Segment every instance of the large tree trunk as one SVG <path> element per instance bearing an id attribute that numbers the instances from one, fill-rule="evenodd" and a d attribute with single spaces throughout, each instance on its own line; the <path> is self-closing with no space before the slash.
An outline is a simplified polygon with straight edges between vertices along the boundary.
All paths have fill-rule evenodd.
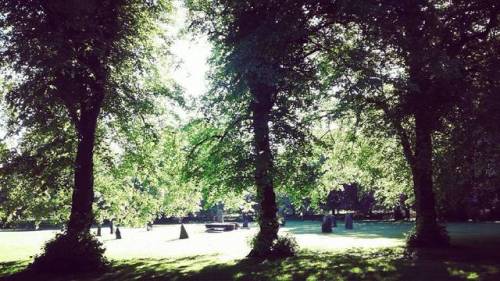
<path id="1" fill-rule="evenodd" d="M 260 257 L 264 258 L 272 255 L 272 246 L 278 235 L 279 226 L 277 218 L 277 205 L 273 186 L 272 171 L 272 155 L 270 147 L 269 134 L 269 129 L 270 113 L 272 106 L 271 96 L 274 92 L 274 88 L 263 85 L 259 85 L 251 89 L 254 97 L 254 101 L 252 105 L 254 138 L 255 160 L 255 182 L 257 190 L 257 199 L 259 203 L 260 210 L 258 218 L 260 229 L 258 233 L 252 250 L 249 255 L 253 257 Z"/>
<path id="2" fill-rule="evenodd" d="M 100 102 L 92 107 L 87 107 L 82 110 L 80 119 L 77 127 L 79 135 L 79 140 L 75 162 L 74 187 L 72 197 L 72 205 L 70 219 L 68 223 L 68 234 L 75 234 L 88 233 L 92 224 L 93 220 L 92 206 L 94 197 L 93 186 L 93 157 L 95 137 L 98 116 L 100 108 Z"/>
<path id="3" fill-rule="evenodd" d="M 412 169 L 413 177 L 416 212 L 416 231 L 414 239 L 411 243 L 415 246 L 421 247 L 442 245 L 447 243 L 447 236 L 437 222 L 435 203 L 435 199 L 433 189 L 432 166 L 432 121 L 424 108 L 419 108 L 415 114 L 415 131 L 416 135 L 415 144 L 415 162 Z"/>
<path id="4" fill-rule="evenodd" d="M 429 69 L 429 57 L 426 51 L 431 44 L 420 27 L 426 20 L 422 12 L 425 3 L 421 1 L 408 1 L 403 4 L 404 10 L 401 16 L 405 19 L 406 39 L 408 44 L 407 49 L 408 54 L 407 61 L 409 68 L 410 85 L 417 87 L 410 95 L 414 106 L 415 130 L 415 147 L 412 168 L 416 210 L 416 225 L 415 234 L 410 238 L 409 245 L 417 247 L 431 247 L 444 245 L 448 243 L 448 238 L 444 228 L 437 223 L 435 200 L 433 188 L 432 158 L 433 152 L 432 135 L 438 114 L 439 106 L 433 98 L 437 93 L 438 89 L 431 78 L 432 74 Z"/>

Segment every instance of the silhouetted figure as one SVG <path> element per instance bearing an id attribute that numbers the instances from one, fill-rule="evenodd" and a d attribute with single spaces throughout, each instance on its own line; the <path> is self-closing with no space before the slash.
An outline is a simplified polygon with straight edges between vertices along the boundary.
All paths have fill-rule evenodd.
<path id="1" fill-rule="evenodd" d="M 116 239 L 122 239 L 121 232 L 119 229 L 119 227 L 116 227 L 115 236 L 116 234 Z"/>
<path id="2" fill-rule="evenodd" d="M 179 239 L 188 239 L 189 237 L 185 228 L 183 224 L 181 224 L 181 228 L 180 235 Z"/>

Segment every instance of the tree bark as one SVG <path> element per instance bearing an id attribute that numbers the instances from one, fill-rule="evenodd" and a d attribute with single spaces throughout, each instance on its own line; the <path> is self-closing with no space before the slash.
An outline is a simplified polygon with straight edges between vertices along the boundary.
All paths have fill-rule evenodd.
<path id="1" fill-rule="evenodd" d="M 433 167 L 432 163 L 433 149 L 432 136 L 437 119 L 439 108 L 438 101 L 433 100 L 439 89 L 431 78 L 433 73 L 429 70 L 430 59 L 426 51 L 432 45 L 423 30 L 419 27 L 426 21 L 422 8 L 425 3 L 421 1 L 409 1 L 402 5 L 406 8 L 401 16 L 405 18 L 406 38 L 408 44 L 406 61 L 409 67 L 410 84 L 416 87 L 409 93 L 414 107 L 415 131 L 415 146 L 413 164 L 411 168 L 413 177 L 416 213 L 416 227 L 414 236 L 409 240 L 410 246 L 421 247 L 443 246 L 448 244 L 448 237 L 444 228 L 437 223 L 435 197 L 433 189 Z"/>
<path id="2" fill-rule="evenodd" d="M 442 240 L 439 231 L 437 220 L 435 205 L 435 198 L 433 190 L 432 165 L 432 121 L 423 107 L 415 112 L 415 131 L 416 135 L 415 150 L 415 167 L 412 172 L 414 185 L 416 213 L 416 236 L 425 244 L 437 242 Z"/>
<path id="3" fill-rule="evenodd" d="M 255 163 L 255 181 L 257 192 L 257 198 L 260 210 L 258 220 L 260 229 L 255 242 L 249 256 L 254 257 L 267 257 L 272 255 L 272 247 L 274 242 L 278 236 L 279 224 L 277 218 L 277 207 L 275 194 L 273 185 L 272 172 L 273 163 L 269 137 L 269 130 L 270 114 L 272 106 L 272 102 L 271 98 L 274 93 L 274 88 L 261 84 L 251 87 L 254 100 L 252 104 L 252 114 L 254 137 Z"/>
<path id="4" fill-rule="evenodd" d="M 89 233 L 93 220 L 92 206 L 94 197 L 93 184 L 93 159 L 95 136 L 98 117 L 101 105 L 101 100 L 89 104 L 82 105 L 80 119 L 78 123 L 77 130 L 79 134 L 79 139 L 75 162 L 74 185 L 72 197 L 72 205 L 70 218 L 68 224 L 68 234 L 76 234 Z"/>

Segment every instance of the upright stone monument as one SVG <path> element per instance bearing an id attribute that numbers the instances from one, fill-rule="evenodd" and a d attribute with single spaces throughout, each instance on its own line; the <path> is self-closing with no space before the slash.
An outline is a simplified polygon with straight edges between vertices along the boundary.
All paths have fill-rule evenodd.
<path id="1" fill-rule="evenodd" d="M 353 229 L 353 218 L 351 213 L 349 213 L 345 215 L 345 229 Z"/>
<path id="2" fill-rule="evenodd" d="M 322 232 L 325 233 L 331 233 L 332 231 L 333 223 L 333 219 L 331 215 L 330 214 L 326 214 L 325 216 L 324 214 L 322 225 Z"/>
<path id="3" fill-rule="evenodd" d="M 180 236 L 179 239 L 188 239 L 189 237 L 185 228 L 183 224 L 181 224 Z"/>
<path id="4" fill-rule="evenodd" d="M 284 227 L 286 225 L 286 221 L 284 215 L 280 213 L 278 213 L 277 217 L 279 224 L 279 225 Z"/>
<path id="5" fill-rule="evenodd" d="M 244 213 L 243 218 L 243 222 L 242 227 L 245 228 L 249 228 L 249 225 L 248 218 Z"/>
<path id="6" fill-rule="evenodd" d="M 222 208 L 221 207 L 217 207 L 216 221 L 220 223 L 224 223 L 224 212 Z"/>
<path id="7" fill-rule="evenodd" d="M 122 239 L 121 232 L 118 226 L 117 226 L 115 231 L 116 239 Z"/>

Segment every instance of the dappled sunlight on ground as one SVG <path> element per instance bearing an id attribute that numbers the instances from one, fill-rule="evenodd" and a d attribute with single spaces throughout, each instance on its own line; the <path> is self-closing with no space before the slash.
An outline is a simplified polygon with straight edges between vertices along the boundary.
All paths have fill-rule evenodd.
<path id="1" fill-rule="evenodd" d="M 330 280 L 350 281 L 365 280 L 403 280 L 407 281 L 426 280 L 499 280 L 500 274 L 498 264 L 491 261 L 482 262 L 466 261 L 455 261 L 446 255 L 446 251 L 441 251 L 439 258 L 409 258 L 401 248 L 366 248 L 348 251 L 322 252 L 301 251 L 298 256 L 281 260 L 259 261 L 243 259 L 222 262 L 214 255 L 201 255 L 179 258 L 157 259 L 139 259 L 114 261 L 111 270 L 103 274 L 92 274 L 73 276 L 58 276 L 42 275 L 32 276 L 25 272 L 9 277 L 5 280 L 82 280 L 93 281 L 116 280 L 168 280 L 172 281 L 189 280 L 254 280 L 263 281 L 288 280 L 292 281 L 301 280 L 311 281 Z"/>
<path id="2" fill-rule="evenodd" d="M 124 239 L 116 240 L 107 227 L 102 229 L 103 236 L 99 238 L 106 248 L 106 255 L 112 259 L 163 258 L 174 258 L 204 255 L 212 256 L 216 255 L 218 260 L 227 261 L 244 258 L 250 249 L 248 242 L 251 237 L 256 234 L 258 227 L 254 224 L 248 229 L 240 229 L 235 231 L 214 233 L 206 233 L 204 224 L 185 224 L 190 239 L 179 240 L 180 225 L 155 225 L 153 231 L 148 231 L 144 228 L 120 228 Z M 355 222 L 353 230 L 346 230 L 343 226 L 342 221 L 338 221 L 338 227 L 330 234 L 321 233 L 321 223 L 317 221 L 288 221 L 285 228 L 280 229 L 280 233 L 288 232 L 294 234 L 301 249 L 329 251 L 344 251 L 349 248 L 379 248 L 400 246 L 404 245 L 404 234 L 412 227 L 412 223 L 390 222 Z M 56 231 L 45 230 L 43 231 L 0 231 L 0 262 L 5 261 L 26 260 L 40 252 L 43 243 L 55 235 Z M 482 241 L 500 250 L 500 223 L 454 223 L 447 226 L 453 241 L 464 241 L 468 244 L 472 244 Z"/>
<path id="3" fill-rule="evenodd" d="M 420 251 L 408 256 L 403 250 L 404 234 L 412 227 L 412 223 L 376 222 L 356 222 L 353 230 L 345 230 L 342 223 L 329 234 L 322 234 L 319 221 L 290 221 L 279 231 L 293 233 L 302 249 L 297 257 L 274 261 L 257 262 L 243 258 L 250 251 L 248 241 L 259 229 L 254 225 L 249 229 L 207 234 L 204 224 L 185 224 L 190 239 L 179 240 L 180 225 L 155 225 L 152 232 L 145 229 L 121 228 L 123 239 L 117 241 L 107 228 L 103 228 L 101 240 L 107 249 L 105 254 L 112 260 L 112 268 L 108 273 L 80 276 L 32 276 L 22 271 L 30 261 L 29 257 L 38 251 L 46 240 L 54 236 L 57 231 L 0 231 L 0 276 L 10 276 L 5 280 L 82 280 L 93 281 L 116 280 L 291 280 L 471 280 L 500 280 L 500 223 L 465 223 L 449 224 L 448 227 L 454 246 L 450 248 Z"/>

